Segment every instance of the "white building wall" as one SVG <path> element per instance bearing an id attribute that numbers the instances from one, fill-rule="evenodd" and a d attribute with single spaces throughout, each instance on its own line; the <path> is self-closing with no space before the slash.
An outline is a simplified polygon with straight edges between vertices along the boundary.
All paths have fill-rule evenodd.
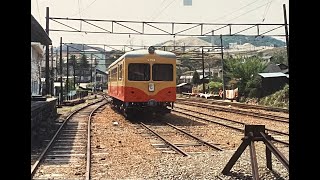
<path id="1" fill-rule="evenodd" d="M 40 81 L 41 73 L 41 62 L 43 58 L 43 49 L 41 44 L 35 43 L 31 43 L 31 94 L 34 95 L 40 95 L 41 93 L 41 89 L 39 90 Z"/>

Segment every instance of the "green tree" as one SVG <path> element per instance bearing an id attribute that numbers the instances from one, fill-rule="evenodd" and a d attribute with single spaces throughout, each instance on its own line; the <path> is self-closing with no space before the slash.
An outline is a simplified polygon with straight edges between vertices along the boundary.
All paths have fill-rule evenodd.
<path id="1" fill-rule="evenodd" d="M 208 83 L 208 85 L 210 89 L 212 92 L 216 92 L 216 93 L 220 90 L 218 89 L 222 89 L 223 84 L 220 82 L 216 82 L 212 81 Z"/>
<path id="2" fill-rule="evenodd" d="M 224 69 L 226 82 L 228 82 L 231 80 L 236 80 L 238 81 L 237 85 L 239 89 L 239 94 L 243 95 L 248 96 L 249 93 L 252 87 L 257 87 L 258 89 L 260 83 L 258 80 L 254 80 L 258 75 L 258 73 L 261 73 L 267 67 L 267 63 L 260 58 L 258 57 L 241 57 L 239 58 L 231 58 L 226 60 L 225 63 Z"/>
<path id="3" fill-rule="evenodd" d="M 197 71 L 195 70 L 193 74 L 192 81 L 193 84 L 197 85 L 201 83 L 200 81 L 200 77 Z"/>
<path id="4" fill-rule="evenodd" d="M 181 65 L 188 68 L 190 70 L 196 69 L 195 68 L 194 64 L 195 65 L 194 61 L 190 59 L 190 55 L 182 55 L 180 61 L 181 59 Z"/>
<path id="5" fill-rule="evenodd" d="M 274 64 L 278 64 L 282 63 L 288 65 L 287 55 L 286 52 L 278 52 L 280 53 L 276 53 L 272 56 L 271 61 L 272 62 L 276 63 Z"/>
<path id="6" fill-rule="evenodd" d="M 71 55 L 70 59 L 69 60 L 69 65 L 74 66 L 76 63 L 76 56 L 75 55 Z"/>
<path id="7" fill-rule="evenodd" d="M 80 77 L 80 79 L 84 76 L 84 72 L 88 70 L 89 69 L 89 65 L 87 60 L 87 56 L 84 54 L 83 54 L 80 59 L 79 68 L 81 72 Z"/>
<path id="8" fill-rule="evenodd" d="M 73 85 L 73 79 L 70 79 L 69 77 L 68 81 L 68 87 L 69 91 L 74 90 L 75 90 L 74 86 Z M 63 90 L 66 92 L 67 88 L 66 85 L 67 83 L 66 83 Z"/>
<path id="9" fill-rule="evenodd" d="M 176 82 L 178 83 L 182 74 L 182 71 L 180 65 L 177 65 L 176 68 Z"/>

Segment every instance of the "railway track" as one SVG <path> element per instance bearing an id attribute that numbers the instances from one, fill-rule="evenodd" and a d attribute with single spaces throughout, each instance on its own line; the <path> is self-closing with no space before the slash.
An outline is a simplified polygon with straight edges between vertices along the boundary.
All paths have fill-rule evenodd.
<path id="1" fill-rule="evenodd" d="M 244 132 L 244 127 L 245 123 L 244 123 L 229 119 L 215 116 L 203 113 L 196 111 L 192 111 L 188 109 L 181 108 L 175 107 L 176 108 L 171 111 L 173 112 L 191 117 L 204 121 L 217 124 L 222 126 L 230 128 L 237 131 Z M 276 139 L 274 138 L 273 141 L 284 145 L 289 145 L 288 139 L 289 137 L 289 133 L 281 132 L 279 131 L 266 128 L 266 131 L 271 135 L 274 137 L 280 138 L 281 139 Z M 193 115 L 196 114 L 204 115 L 210 117 L 210 119 L 197 116 Z M 283 141 L 284 138 L 287 141 Z M 194 113 L 195 114 L 190 114 L 190 113 Z M 271 132 L 272 134 L 269 133 Z"/>
<path id="2" fill-rule="evenodd" d="M 212 143 L 203 140 L 191 134 L 180 128 L 169 123 L 163 123 L 159 126 L 149 125 L 147 125 L 141 122 L 139 124 L 145 129 L 152 133 L 157 139 L 161 139 L 162 143 L 153 143 L 152 145 L 157 149 L 162 150 L 162 152 L 171 153 L 178 153 L 184 156 L 188 156 L 192 154 L 199 153 L 207 152 L 207 148 L 213 149 L 217 151 L 222 151 L 223 149 L 216 145 Z M 174 139 L 178 139 L 180 143 L 176 142 L 172 142 L 175 140 L 169 140 L 176 136 Z M 203 147 L 206 146 L 208 147 Z"/>
<path id="3" fill-rule="evenodd" d="M 259 105 L 253 105 L 241 103 L 228 102 L 210 99 L 203 99 L 197 98 L 191 97 L 193 98 L 177 98 L 177 102 L 181 100 L 186 101 L 196 102 L 200 102 L 220 105 L 226 106 L 231 105 L 237 107 L 239 107 L 247 109 L 252 109 L 265 110 L 269 111 L 280 112 L 289 113 L 289 111 L 288 109 L 272 107 Z"/>
<path id="4" fill-rule="evenodd" d="M 31 175 L 32 179 L 36 180 L 45 179 L 78 179 L 90 179 L 90 159 L 91 155 L 90 134 L 90 123 L 92 115 L 101 107 L 107 103 L 104 99 L 100 99 L 100 100 L 94 103 L 88 105 L 77 110 L 68 116 L 57 131 L 56 133 L 50 141 L 48 145 L 35 162 L 32 166 L 31 171 Z"/>
<path id="5" fill-rule="evenodd" d="M 185 101 L 181 100 L 183 101 L 179 101 L 175 104 L 181 104 L 191 106 L 199 107 L 208 109 L 213 110 L 227 112 L 235 113 L 237 114 L 249 116 L 253 117 L 260 118 L 267 120 L 281 122 L 285 123 L 289 123 L 289 118 L 287 117 L 280 116 L 268 114 L 255 112 L 251 112 L 238 109 L 234 109 L 219 107 L 217 106 L 204 103 Z"/>

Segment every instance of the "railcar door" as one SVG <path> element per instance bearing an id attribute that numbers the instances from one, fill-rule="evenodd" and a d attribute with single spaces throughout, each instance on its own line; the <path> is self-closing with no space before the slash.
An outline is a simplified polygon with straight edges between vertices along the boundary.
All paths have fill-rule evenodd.
<path id="1" fill-rule="evenodd" d="M 118 69 L 118 73 L 117 88 L 117 95 L 120 99 L 123 98 L 123 90 L 122 92 L 123 86 L 122 82 L 123 80 L 123 66 L 122 61 L 120 64 L 119 62 Z"/>

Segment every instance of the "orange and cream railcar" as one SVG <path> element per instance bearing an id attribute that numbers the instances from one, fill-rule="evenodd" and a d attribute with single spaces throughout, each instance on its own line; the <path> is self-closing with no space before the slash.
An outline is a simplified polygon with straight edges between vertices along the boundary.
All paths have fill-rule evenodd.
<path id="1" fill-rule="evenodd" d="M 167 107 L 172 107 L 176 99 L 176 55 L 170 52 L 158 50 L 151 46 L 146 50 L 139 50 L 128 52 L 123 55 L 108 67 L 109 78 L 108 85 L 108 94 L 112 97 L 113 105 L 122 110 L 127 114 L 132 112 L 143 111 L 162 114 L 170 112 L 171 111 Z"/>

